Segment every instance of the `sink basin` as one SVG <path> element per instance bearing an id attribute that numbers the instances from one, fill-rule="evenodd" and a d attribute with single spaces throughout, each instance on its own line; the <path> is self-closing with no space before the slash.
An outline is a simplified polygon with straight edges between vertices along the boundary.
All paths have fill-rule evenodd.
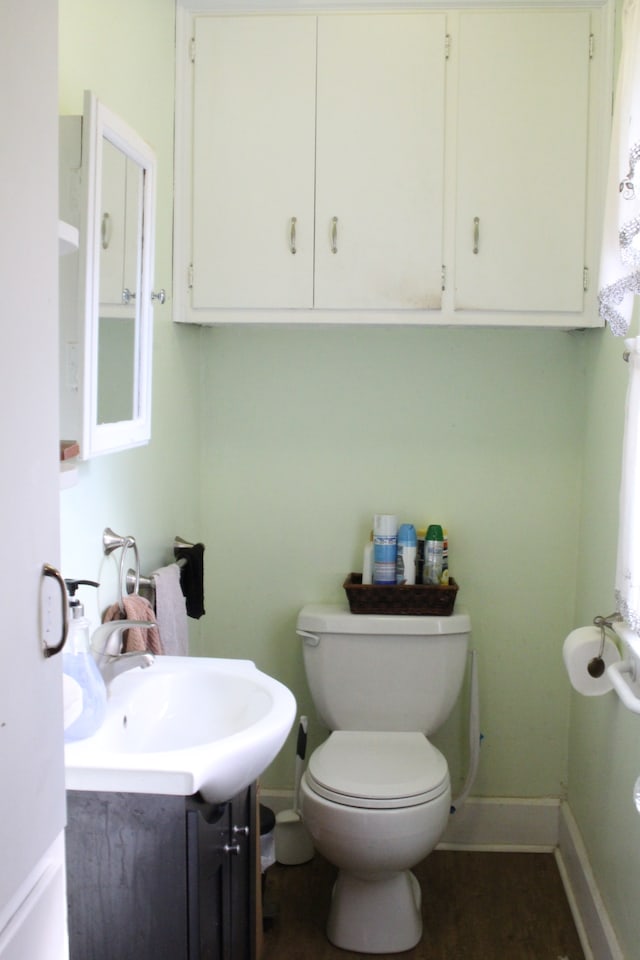
<path id="1" fill-rule="evenodd" d="M 264 771 L 282 747 L 295 719 L 296 703 L 291 691 L 246 660 L 160 656 L 148 669 L 136 668 L 119 675 L 110 683 L 106 719 L 94 736 L 65 745 L 66 788 L 76 790 L 192 795 L 198 792 L 210 803 L 224 802 L 252 783 Z"/>

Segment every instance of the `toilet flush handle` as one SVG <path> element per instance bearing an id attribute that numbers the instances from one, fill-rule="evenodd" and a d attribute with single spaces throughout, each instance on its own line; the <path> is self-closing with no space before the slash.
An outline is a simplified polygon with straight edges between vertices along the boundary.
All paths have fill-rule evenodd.
<path id="1" fill-rule="evenodd" d="M 298 629 L 296 631 L 299 636 L 304 639 L 304 643 L 310 646 L 318 646 L 320 642 L 320 637 L 317 635 L 307 631 Z"/>

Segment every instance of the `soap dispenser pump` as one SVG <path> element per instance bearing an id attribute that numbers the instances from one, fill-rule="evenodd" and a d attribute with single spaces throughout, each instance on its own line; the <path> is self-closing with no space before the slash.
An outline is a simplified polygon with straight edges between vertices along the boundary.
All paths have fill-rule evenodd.
<path id="1" fill-rule="evenodd" d="M 90 649 L 90 622 L 84 615 L 84 607 L 75 594 L 80 585 L 89 585 L 97 588 L 99 584 L 94 581 L 65 579 L 70 599 L 69 633 L 63 656 L 64 724 L 64 741 L 70 742 L 88 737 L 96 732 L 104 720 L 107 696 L 105 684 Z"/>

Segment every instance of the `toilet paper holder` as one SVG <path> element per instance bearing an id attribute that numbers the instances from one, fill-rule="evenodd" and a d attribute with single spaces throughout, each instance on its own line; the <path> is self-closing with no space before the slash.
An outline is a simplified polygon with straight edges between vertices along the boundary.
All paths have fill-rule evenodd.
<path id="1" fill-rule="evenodd" d="M 610 625 L 622 642 L 626 655 L 622 660 L 607 667 L 606 673 L 613 687 L 624 706 L 632 712 L 640 714 L 640 638 L 619 615 Z"/>
<path id="2" fill-rule="evenodd" d="M 605 617 L 598 615 L 593 618 L 593 625 L 604 631 L 605 628 L 614 629 L 614 624 L 623 620 L 621 616 L 617 611 Z"/>
<path id="3" fill-rule="evenodd" d="M 619 613 L 614 613 L 606 617 L 598 615 L 593 619 L 593 625 L 600 629 L 600 645 L 598 653 L 589 661 L 587 668 L 589 675 L 594 678 L 599 678 L 605 673 L 606 665 L 603 659 L 605 647 L 606 634 L 605 632 L 606 628 L 612 629 L 614 621 L 620 619 Z"/>

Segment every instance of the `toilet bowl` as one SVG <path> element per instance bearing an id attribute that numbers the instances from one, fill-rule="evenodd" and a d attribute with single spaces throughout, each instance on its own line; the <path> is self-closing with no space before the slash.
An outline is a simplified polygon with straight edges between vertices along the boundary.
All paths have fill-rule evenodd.
<path id="1" fill-rule="evenodd" d="M 452 798 L 447 760 L 427 739 L 447 719 L 459 694 L 464 675 L 471 621 L 465 612 L 443 617 L 356 615 L 339 606 L 309 605 L 298 614 L 297 631 L 302 639 L 305 670 L 317 714 L 331 734 L 312 754 L 300 786 L 301 815 L 318 851 L 338 869 L 326 927 L 329 940 L 342 949 L 372 954 L 393 953 L 412 949 L 422 937 L 421 888 L 410 870 L 434 849 L 446 828 Z"/>
<path id="2" fill-rule="evenodd" d="M 414 947 L 422 936 L 421 889 L 409 869 L 426 857 L 439 841 L 449 816 L 451 796 L 449 776 L 446 760 L 421 733 L 405 733 L 336 731 L 313 753 L 301 784 L 302 815 L 318 851 L 340 869 L 332 894 L 327 930 L 329 941 L 344 949 L 368 953 L 400 952 Z"/>

